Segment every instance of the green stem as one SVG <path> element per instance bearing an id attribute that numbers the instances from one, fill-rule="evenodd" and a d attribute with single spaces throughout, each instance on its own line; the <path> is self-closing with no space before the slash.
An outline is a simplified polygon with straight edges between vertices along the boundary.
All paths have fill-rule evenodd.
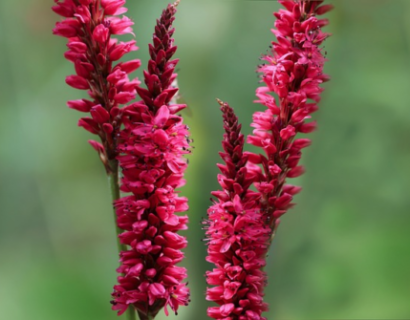
<path id="1" fill-rule="evenodd" d="M 132 305 L 130 306 L 129 306 L 126 312 L 128 319 L 129 320 L 135 320 L 136 318 L 135 313 L 135 309 Z"/>
<path id="2" fill-rule="evenodd" d="M 146 314 L 139 311 L 138 312 L 138 313 L 140 320 L 154 320 L 154 318 L 150 313 Z"/>
<path id="3" fill-rule="evenodd" d="M 111 160 L 110 162 L 110 166 L 111 172 L 108 176 L 111 191 L 112 201 L 113 203 L 120 198 L 119 182 L 118 173 L 118 161 L 116 160 Z M 122 230 L 118 227 L 117 222 L 117 218 L 115 208 L 113 205 L 114 220 L 116 229 L 117 241 L 118 248 L 119 252 L 127 250 L 126 245 L 122 244 L 118 236 L 122 233 Z"/>
<path id="4" fill-rule="evenodd" d="M 119 180 L 118 169 L 118 160 L 110 160 L 110 166 L 111 172 L 108 176 L 111 192 L 112 199 L 113 203 L 120 198 Z M 115 208 L 113 205 L 114 221 L 116 229 L 117 243 L 119 253 L 122 251 L 126 251 L 127 249 L 126 245 L 122 244 L 118 236 L 122 233 L 122 230 L 118 227 L 117 222 L 117 218 Z M 128 320 L 135 320 L 135 310 L 132 305 L 128 307 L 126 313 Z"/>

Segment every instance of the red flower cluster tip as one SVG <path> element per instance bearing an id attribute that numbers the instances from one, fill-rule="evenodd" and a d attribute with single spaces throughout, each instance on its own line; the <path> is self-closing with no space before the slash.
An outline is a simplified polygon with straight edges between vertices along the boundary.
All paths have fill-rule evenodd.
<path id="1" fill-rule="evenodd" d="M 260 87 L 256 90 L 257 101 L 268 108 L 263 112 L 255 112 L 253 116 L 253 122 L 251 126 L 255 128 L 252 135 L 248 137 L 247 142 L 264 150 L 265 155 L 253 155 L 248 158 L 250 162 L 262 165 L 263 171 L 262 179 L 255 185 L 261 196 L 261 208 L 272 229 L 279 223 L 279 217 L 285 213 L 293 204 L 292 199 L 302 188 L 291 185 L 285 185 L 286 178 L 295 178 L 304 173 L 304 168 L 298 165 L 301 155 L 301 150 L 311 144 L 310 140 L 303 138 L 295 139 L 296 133 L 310 133 L 316 128 L 316 122 L 306 122 L 318 108 L 317 104 L 320 99 L 320 94 L 323 90 L 319 85 L 328 80 L 328 76 L 323 73 L 324 58 L 319 47 L 329 34 L 321 32 L 321 28 L 329 23 L 326 19 L 319 19 L 315 17 L 332 9 L 331 5 L 320 6 L 323 1 L 298 0 L 298 1 L 281 0 L 280 2 L 286 9 L 274 14 L 276 18 L 274 33 L 277 39 L 273 44 L 272 55 L 267 55 L 262 58 L 268 63 L 259 66 L 259 70 L 262 74 L 262 79 L 266 86 Z M 270 93 L 276 93 L 277 99 L 273 97 Z"/>
<path id="2" fill-rule="evenodd" d="M 333 8 L 329 5 L 320 6 L 323 0 L 281 0 L 280 2 L 286 9 L 274 14 L 277 19 L 275 23 L 277 42 L 273 42 L 272 54 L 263 57 L 267 64 L 260 65 L 258 71 L 262 73 L 262 79 L 266 86 L 257 89 L 257 101 L 268 108 L 263 112 L 255 112 L 253 118 L 254 133 L 248 137 L 247 142 L 263 149 L 265 154 L 243 153 L 243 139 L 236 117 L 227 105 L 223 104 L 225 134 L 223 144 L 225 153 L 220 154 L 227 165 L 219 165 L 222 174 L 217 177 L 223 190 L 211 193 L 218 199 L 208 211 L 207 231 L 208 249 L 207 261 L 215 264 L 217 268 L 207 274 L 207 283 L 216 287 L 207 289 L 207 299 L 218 303 L 219 307 L 208 308 L 208 315 L 214 319 L 225 320 L 263 320 L 262 312 L 267 310 L 267 306 L 263 301 L 263 293 L 266 277 L 261 269 L 265 264 L 265 257 L 275 230 L 279 223 L 279 219 L 292 205 L 293 196 L 299 192 L 301 188 L 285 184 L 286 178 L 298 177 L 304 172 L 303 167 L 298 165 L 301 155 L 301 149 L 310 145 L 310 140 L 302 138 L 295 139 L 296 133 L 309 133 L 315 129 L 315 122 L 305 122 L 317 108 L 322 90 L 319 85 L 329 79 L 323 72 L 324 58 L 319 47 L 329 34 L 321 32 L 321 28 L 327 24 L 327 20 L 315 18 Z M 247 189 L 254 183 L 256 192 Z"/>
<path id="3" fill-rule="evenodd" d="M 115 16 L 125 13 L 127 9 L 123 7 L 125 0 L 64 0 L 60 2 L 55 0 L 56 4 L 52 9 L 58 14 L 66 18 L 63 22 L 58 22 L 53 30 L 54 34 L 68 38 L 68 50 L 64 56 L 75 65 L 76 74 L 66 77 L 66 83 L 77 89 L 87 90 L 91 100 L 84 99 L 69 101 L 67 106 L 81 112 L 90 113 L 92 117 L 84 117 L 80 119 L 78 125 L 90 132 L 100 137 L 102 144 L 92 140 L 88 141 L 98 153 L 107 171 L 110 172 L 109 160 L 114 160 L 117 154 L 116 149 L 116 138 L 121 126 L 122 111 L 118 107 L 135 99 L 136 87 L 139 83 L 138 79 L 129 80 L 128 74 L 136 70 L 140 65 L 140 60 L 133 60 L 123 63 L 117 63 L 114 67 L 113 62 L 118 61 L 124 54 L 138 49 L 135 45 L 135 40 L 127 42 L 120 42 L 111 36 L 132 33 L 133 22 L 125 16 L 121 18 Z"/>
<path id="4" fill-rule="evenodd" d="M 172 104 L 172 99 L 179 90 L 171 85 L 177 76 L 174 70 L 178 60 L 170 60 L 176 50 L 172 37 L 174 31 L 172 27 L 177 3 L 169 5 L 157 22 L 153 39 L 153 45 L 149 45 L 150 60 L 148 64 L 148 71 L 143 71 L 147 89 L 136 88 L 143 101 L 132 104 L 124 109 L 123 118 L 124 129 L 120 133 L 121 142 L 118 148 L 120 154 L 118 158 L 123 174 L 121 192 L 133 193 L 120 199 L 115 203 L 118 228 L 125 230 L 120 236 L 121 242 L 131 248 L 120 253 L 121 266 L 116 270 L 121 274 L 118 278 L 119 284 L 114 287 L 112 307 L 121 314 L 129 307 L 135 307 L 143 318 L 154 317 L 163 306 L 167 315 L 167 304 L 176 313 L 180 305 L 187 305 L 189 301 L 189 290 L 182 281 L 186 278 L 186 269 L 175 265 L 183 259 L 182 250 L 187 244 L 185 237 L 178 235 L 177 231 L 186 229 L 187 216 L 179 216 L 174 213 L 187 211 L 188 207 L 186 198 L 178 196 L 176 189 L 186 184 L 183 175 L 187 165 L 183 157 L 189 150 L 188 128 L 176 113 L 187 106 Z"/>
<path id="5" fill-rule="evenodd" d="M 225 134 L 222 144 L 225 152 L 220 154 L 226 165 L 218 165 L 222 174 L 218 175 L 218 180 L 223 190 L 212 193 L 218 200 L 209 208 L 207 226 L 208 254 L 207 261 L 215 264 L 216 268 L 206 274 L 208 284 L 216 287 L 207 289 L 207 300 L 216 302 L 221 306 L 208 308 L 208 315 L 215 319 L 264 319 L 260 317 L 262 312 L 267 310 L 267 306 L 262 299 L 266 276 L 261 269 L 265 264 L 265 256 L 271 231 L 269 227 L 264 223 L 259 204 L 260 195 L 256 192 L 249 190 L 250 185 L 259 179 L 260 169 L 253 165 L 246 166 L 249 153 L 243 153 L 244 137 L 240 132 L 241 127 L 235 114 L 228 104 L 220 102 L 223 114 Z"/>

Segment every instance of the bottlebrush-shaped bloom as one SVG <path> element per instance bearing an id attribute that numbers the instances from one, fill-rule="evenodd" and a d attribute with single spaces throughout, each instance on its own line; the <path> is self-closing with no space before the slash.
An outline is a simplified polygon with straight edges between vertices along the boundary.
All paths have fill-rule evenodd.
<path id="1" fill-rule="evenodd" d="M 133 21 L 123 15 L 122 19 L 117 16 L 128 11 L 123 6 L 126 0 L 64 0 L 60 2 L 56 1 L 56 5 L 52 7 L 53 11 L 66 18 L 62 22 L 58 22 L 53 30 L 54 34 L 68 38 L 68 51 L 64 54 L 68 60 L 74 63 L 76 74 L 67 77 L 65 82 L 74 88 L 88 91 L 91 100 L 85 99 L 68 101 L 68 107 L 86 113 L 90 113 L 90 117 L 82 117 L 77 124 L 90 132 L 100 137 L 102 144 L 92 140 L 88 141 L 98 153 L 107 171 L 110 172 L 109 161 L 114 160 L 117 154 L 116 149 L 116 138 L 121 126 L 122 111 L 118 107 L 135 99 L 136 87 L 139 83 L 138 79 L 129 80 L 128 74 L 136 70 L 140 65 L 140 60 L 134 60 L 113 64 L 127 53 L 138 49 L 135 45 L 136 41 L 120 42 L 111 35 L 132 34 Z"/>
<path id="2" fill-rule="evenodd" d="M 120 274 L 113 293 L 113 309 L 122 314 L 129 307 L 136 307 L 142 319 L 154 317 L 163 306 L 166 314 L 168 306 L 176 313 L 180 305 L 187 305 L 189 301 L 189 290 L 183 281 L 186 277 L 186 269 L 175 265 L 182 260 L 184 255 L 181 251 L 188 244 L 185 238 L 176 232 L 185 229 L 188 220 L 187 216 L 177 216 L 176 212 L 185 212 L 188 208 L 187 199 L 178 195 L 177 189 L 185 184 L 183 177 L 187 164 L 183 156 L 189 152 L 188 126 L 184 125 L 182 117 L 176 114 L 180 110 L 184 109 L 187 105 L 177 105 L 170 102 L 178 90 L 170 85 L 177 76 L 174 70 L 178 60 L 171 60 L 177 48 L 173 43 L 172 36 L 174 32 L 172 25 L 176 11 L 176 3 L 168 6 L 157 22 L 153 39 L 153 45 L 149 45 L 150 60 L 148 64 L 148 71 L 143 72 L 147 89 L 137 88 L 142 100 L 125 108 L 123 119 L 124 128 L 121 132 L 121 141 L 118 158 L 123 174 L 121 192 L 132 193 L 115 202 L 118 227 L 124 231 L 120 236 L 121 243 L 129 246 L 129 250 L 120 253 L 121 266 L 117 270 Z"/>
<path id="3" fill-rule="evenodd" d="M 265 256 L 271 231 L 268 225 L 264 222 L 259 203 L 260 195 L 256 192 L 249 190 L 252 183 L 260 178 L 261 171 L 257 166 L 247 165 L 248 154 L 243 152 L 244 136 L 240 133 L 241 127 L 235 114 L 228 104 L 220 102 L 223 114 L 225 134 L 222 144 L 225 152 L 220 154 L 225 163 L 217 165 L 223 174 L 218 175 L 218 180 L 223 190 L 211 193 L 218 199 L 208 210 L 207 230 L 208 252 L 207 261 L 215 264 L 216 268 L 206 273 L 208 285 L 215 286 L 207 289 L 207 300 L 216 302 L 220 306 L 208 308 L 208 315 L 215 319 L 261 319 L 261 313 L 267 310 L 267 306 L 263 301 L 263 290 L 267 276 L 261 269 L 265 264 Z"/>
<path id="4" fill-rule="evenodd" d="M 318 108 L 317 104 L 320 99 L 320 94 L 323 90 L 319 85 L 328 80 L 328 76 L 323 73 L 324 58 L 319 47 L 330 34 L 322 32 L 321 28 L 329 23 L 326 19 L 319 19 L 315 17 L 332 9 L 331 5 L 320 6 L 323 1 L 298 0 L 298 1 L 281 0 L 280 2 L 286 9 L 273 14 L 277 19 L 273 31 L 278 41 L 273 43 L 272 54 L 262 57 L 267 63 L 260 66 L 258 71 L 262 73 L 262 79 L 266 86 L 259 87 L 256 91 L 257 101 L 267 107 L 266 111 L 254 113 L 252 126 L 255 128 L 252 135 L 248 137 L 247 142 L 264 149 L 265 155 L 251 155 L 249 160 L 254 163 L 261 164 L 264 171 L 259 182 L 254 184 L 261 195 L 261 208 L 272 229 L 276 227 L 279 222 L 279 217 L 285 213 L 292 205 L 293 196 L 302 189 L 292 185 L 285 185 L 286 178 L 294 178 L 303 174 L 304 168 L 298 165 L 301 155 L 301 149 L 310 145 L 311 140 L 303 138 L 294 139 L 297 133 L 310 133 L 316 128 L 316 122 L 306 122 Z M 270 94 L 276 94 L 276 98 Z"/>
<path id="5" fill-rule="evenodd" d="M 224 190 L 211 193 L 219 199 L 208 211 L 207 231 L 208 249 L 207 261 L 215 264 L 217 268 L 207 274 L 208 284 L 216 286 L 207 290 L 207 299 L 219 303 L 219 307 L 208 308 L 208 316 L 221 320 L 257 320 L 264 319 L 261 314 L 268 309 L 263 300 L 263 290 L 266 276 L 261 269 L 265 264 L 265 256 L 269 247 L 273 234 L 279 223 L 279 219 L 292 205 L 293 196 L 299 192 L 301 188 L 285 184 L 286 178 L 293 178 L 301 175 L 304 170 L 298 163 L 301 156 L 301 149 L 311 144 L 309 139 L 295 139 L 296 133 L 307 133 L 315 130 L 315 122 L 306 122 L 317 108 L 322 90 L 319 85 L 329 79 L 323 72 L 324 58 L 319 47 L 328 35 L 320 30 L 327 24 L 327 20 L 315 18 L 331 9 L 330 5 L 320 6 L 323 1 L 297 0 L 299 1 L 283 0 L 279 2 L 287 9 L 274 14 L 277 19 L 274 32 L 278 41 L 273 43 L 272 55 L 262 57 L 268 63 L 260 66 L 258 71 L 262 73 L 262 79 L 266 86 L 257 89 L 257 102 L 267 106 L 267 111 L 255 113 L 253 117 L 253 134 L 248 137 L 247 142 L 263 149 L 265 154 L 242 153 L 243 139 L 236 118 L 227 106 L 223 105 L 226 135 L 223 144 L 225 153 L 220 154 L 227 165 L 218 165 L 222 173 L 217 179 Z M 257 193 L 247 189 L 251 184 L 255 185 Z M 271 93 L 278 95 L 276 99 Z"/>

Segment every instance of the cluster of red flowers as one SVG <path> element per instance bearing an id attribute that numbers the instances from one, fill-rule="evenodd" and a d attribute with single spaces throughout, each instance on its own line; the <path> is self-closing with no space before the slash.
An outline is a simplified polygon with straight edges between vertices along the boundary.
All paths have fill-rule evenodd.
<path id="1" fill-rule="evenodd" d="M 54 34 L 68 38 L 66 58 L 74 63 L 76 74 L 66 78 L 67 84 L 81 90 L 88 90 L 90 99 L 68 101 L 68 107 L 91 115 L 80 119 L 79 126 L 100 137 L 101 142 L 89 141 L 99 154 L 108 174 L 117 175 L 118 162 L 123 172 L 120 190 L 128 194 L 114 202 L 118 228 L 125 231 L 119 235 L 120 243 L 128 250 L 121 251 L 118 281 L 112 294 L 112 308 L 122 315 L 129 307 L 137 309 L 141 319 L 152 319 L 164 306 L 166 315 L 168 305 L 176 314 L 180 305 L 188 305 L 189 291 L 184 281 L 187 277 L 185 268 L 175 266 L 185 257 L 181 250 L 187 246 L 187 240 L 176 232 L 187 228 L 188 217 L 175 214 L 188 210 L 187 198 L 179 197 L 176 190 L 185 184 L 184 173 L 187 166 L 184 156 L 190 152 L 188 128 L 177 113 L 187 106 L 175 102 L 178 89 L 175 85 L 177 59 L 172 59 L 177 48 L 173 43 L 173 22 L 178 2 L 168 5 L 157 22 L 152 44 L 149 48 L 150 59 L 144 75 L 145 90 L 137 79 L 130 81 L 128 75 L 140 66 L 139 59 L 113 64 L 125 54 L 137 49 L 134 41 L 120 42 L 111 35 L 132 34 L 132 21 L 126 17 L 116 17 L 126 12 L 123 0 L 55 0 L 54 12 L 66 18 L 53 29 Z M 280 217 L 293 205 L 293 197 L 301 188 L 285 184 L 286 179 L 300 176 L 305 171 L 298 163 L 301 157 L 301 149 L 310 145 L 310 139 L 294 137 L 299 133 L 309 133 L 316 128 L 315 122 L 307 122 L 318 108 L 322 83 L 329 79 L 322 71 L 325 60 L 319 45 L 330 35 L 321 31 L 328 21 L 316 17 L 332 9 L 332 5 L 322 5 L 323 0 L 278 0 L 285 8 L 274 14 L 276 18 L 274 33 L 277 39 L 273 44 L 272 53 L 261 57 L 266 63 L 258 67 L 264 85 L 256 90 L 257 102 L 267 107 L 266 111 L 254 113 L 252 126 L 254 130 L 246 142 L 264 150 L 264 154 L 244 152 L 244 139 L 237 116 L 229 105 L 218 100 L 223 114 L 225 132 L 222 144 L 224 151 L 220 154 L 225 164 L 217 165 L 222 172 L 217 178 L 223 190 L 211 193 L 217 198 L 209 209 L 206 230 L 208 245 L 207 260 L 216 266 L 206 274 L 208 285 L 206 297 L 220 306 L 208 308 L 208 316 L 221 320 L 264 320 L 261 314 L 269 308 L 262 298 L 267 276 L 263 270 L 266 254 Z M 135 99 L 137 92 L 142 100 L 120 108 Z M 257 191 L 249 189 L 253 185 Z"/>
<path id="2" fill-rule="evenodd" d="M 263 112 L 255 112 L 253 118 L 254 133 L 248 137 L 247 142 L 264 150 L 265 155 L 242 152 L 243 144 L 236 118 L 227 106 L 223 106 L 226 133 L 223 142 L 225 153 L 220 154 L 227 165 L 218 165 L 222 173 L 218 178 L 222 191 L 212 192 L 219 199 L 208 211 L 207 231 L 208 249 L 208 260 L 218 267 L 207 274 L 207 282 L 215 287 L 207 289 L 207 299 L 215 302 L 221 306 L 208 308 L 208 315 L 214 319 L 227 320 L 257 320 L 264 319 L 261 314 L 268 309 L 263 300 L 263 290 L 266 278 L 261 269 L 265 264 L 265 256 L 274 232 L 279 223 L 279 219 L 293 204 L 292 199 L 302 188 L 291 185 L 285 185 L 286 179 L 300 176 L 304 171 L 303 167 L 298 165 L 301 155 L 301 149 L 310 145 L 310 140 L 302 138 L 294 139 L 297 133 L 309 133 L 315 129 L 315 122 L 306 122 L 317 108 L 322 90 L 319 85 L 329 79 L 323 72 L 324 58 L 319 47 L 329 34 L 321 32 L 321 28 L 327 24 L 327 20 L 315 17 L 330 10 L 332 6 L 328 5 L 320 6 L 323 1 L 299 1 L 280 0 L 285 9 L 274 14 L 276 18 L 274 33 L 277 39 L 273 44 L 272 54 L 262 57 L 268 63 L 259 66 L 258 71 L 262 73 L 262 79 L 266 86 L 256 89 L 257 101 L 268 108 Z M 258 192 L 253 192 L 248 189 L 252 182 Z"/>
<path id="3" fill-rule="evenodd" d="M 266 219 L 272 228 L 279 223 L 278 219 L 292 206 L 292 197 L 302 189 L 291 185 L 285 185 L 286 178 L 295 178 L 304 173 L 304 167 L 298 165 L 301 155 L 301 149 L 310 145 L 310 140 L 303 138 L 295 139 L 296 133 L 310 133 L 316 128 L 316 122 L 306 122 L 311 118 L 310 114 L 317 111 L 320 94 L 323 90 L 319 85 L 328 80 L 328 76 L 323 73 L 324 58 L 319 47 L 329 34 L 322 32 L 321 28 L 329 22 L 325 19 L 319 19 L 315 17 L 332 9 L 331 5 L 320 6 L 323 1 L 296 1 L 281 0 L 280 3 L 287 9 L 274 14 L 277 19 L 273 31 L 277 39 L 273 44 L 272 55 L 267 55 L 262 58 L 268 63 L 260 66 L 258 71 L 262 73 L 262 79 L 266 86 L 259 87 L 256 91 L 257 101 L 268 108 L 263 112 L 255 112 L 251 126 L 255 128 L 252 135 L 248 137 L 247 142 L 263 149 L 266 156 L 256 154 L 250 157 L 252 163 L 261 164 L 264 172 L 260 183 L 254 184 L 262 196 L 261 205 Z M 276 100 L 270 93 L 276 93 Z"/>
<path id="4" fill-rule="evenodd" d="M 235 114 L 228 104 L 220 102 L 223 114 L 225 134 L 222 144 L 225 152 L 220 154 L 226 165 L 218 165 L 222 174 L 218 175 L 218 180 L 223 190 L 211 193 L 220 201 L 214 201 L 214 205 L 209 208 L 207 226 L 208 254 L 207 261 L 215 264 L 216 268 L 206 274 L 208 284 L 216 286 L 207 290 L 206 300 L 217 302 L 220 306 L 208 308 L 208 315 L 215 319 L 257 319 L 263 311 L 267 311 L 267 304 L 263 302 L 261 297 L 266 279 L 266 275 L 261 269 L 265 264 L 265 255 L 270 234 L 270 228 L 264 223 L 259 204 L 260 195 L 256 192 L 249 190 L 250 186 L 259 179 L 260 174 L 258 168 L 246 166 L 249 154 L 243 152 L 244 138 L 240 131 L 241 127 Z"/>
<path id="5" fill-rule="evenodd" d="M 92 133 L 100 136 L 102 144 L 95 141 L 89 142 L 99 153 L 108 173 L 115 174 L 110 166 L 112 160 L 118 160 L 122 171 L 121 192 L 132 194 L 115 201 L 118 227 L 125 231 L 119 236 L 122 244 L 128 246 L 129 250 L 120 252 L 121 265 L 117 271 L 121 274 L 113 293 L 113 309 L 122 314 L 130 306 L 137 309 L 141 317 L 154 317 L 163 306 L 167 314 L 167 304 L 176 313 L 180 305 L 187 305 L 189 301 L 189 290 L 183 281 L 186 277 L 186 269 L 176 266 L 184 257 L 181 251 L 188 242 L 176 232 L 187 228 L 188 217 L 174 214 L 188 210 L 187 199 L 179 196 L 175 190 L 185 184 L 183 177 L 187 164 L 182 156 L 190 152 L 188 128 L 176 113 L 187 106 L 173 103 L 179 89 L 172 85 L 177 75 L 174 71 L 178 60 L 172 58 L 177 48 L 173 43 L 172 36 L 174 32 L 172 25 L 178 2 L 169 5 L 157 22 L 153 42 L 149 47 L 151 59 L 148 64 L 148 71 L 144 71 L 144 78 L 147 89 L 141 88 L 137 79 L 130 82 L 127 75 L 141 66 L 139 60 L 118 63 L 113 67 L 113 62 L 119 60 L 124 54 L 137 49 L 135 41 L 119 42 L 110 36 L 131 33 L 132 21 L 126 17 L 120 18 L 114 16 L 126 12 L 124 0 L 55 0 L 54 11 L 67 19 L 56 23 L 53 33 L 68 38 L 69 51 L 65 54 L 66 58 L 74 63 L 77 75 L 67 77 L 67 83 L 77 89 L 87 90 L 92 100 L 81 99 L 67 102 L 69 107 L 84 112 L 90 112 L 91 117 L 80 118 L 79 125 Z M 137 91 L 142 100 L 119 109 L 119 105 L 128 103 L 135 98 Z"/>
<path id="6" fill-rule="evenodd" d="M 138 79 L 129 80 L 128 74 L 136 70 L 140 65 L 140 60 L 132 60 L 124 63 L 120 62 L 114 66 L 113 62 L 117 61 L 125 54 L 138 49 L 135 45 L 135 40 L 127 42 L 118 42 L 112 35 L 132 34 L 132 21 L 126 17 L 120 18 L 116 16 L 128 11 L 123 6 L 125 0 L 64 0 L 60 2 L 55 0 L 56 4 L 52 9 L 58 14 L 66 18 L 62 22 L 58 22 L 53 30 L 54 34 L 68 38 L 68 50 L 64 56 L 75 65 L 76 74 L 66 77 L 66 83 L 77 89 L 87 90 L 91 100 L 84 99 L 69 101 L 68 106 L 73 109 L 91 114 L 91 117 L 84 117 L 80 119 L 78 125 L 83 127 L 88 131 L 100 137 L 102 143 L 90 140 L 90 144 L 96 149 L 107 171 L 110 172 L 109 161 L 115 159 L 117 155 L 116 146 L 116 137 L 120 129 L 122 113 L 119 106 L 135 99 L 136 87 L 139 83 Z"/>
<path id="7" fill-rule="evenodd" d="M 182 281 L 186 278 L 186 269 L 175 265 L 185 256 L 180 250 L 186 247 L 187 240 L 176 232 L 186 228 L 187 216 L 179 216 L 174 213 L 188 210 L 187 199 L 179 196 L 175 190 L 185 184 L 183 174 L 187 165 L 182 155 L 189 153 L 188 127 L 183 124 L 182 117 L 175 113 L 187 106 L 172 104 L 171 100 L 179 90 L 171 85 L 176 76 L 174 70 L 178 60 L 170 60 L 176 50 L 172 37 L 174 31 L 172 24 L 176 10 L 176 4 L 170 4 L 157 22 L 152 44 L 149 49 L 151 59 L 148 64 L 148 71 L 144 71 L 145 83 L 148 89 L 136 88 L 142 100 L 125 108 L 123 120 L 124 128 L 121 133 L 120 156 L 118 157 L 123 174 L 121 191 L 133 194 L 122 198 L 115 202 L 118 226 L 126 231 L 120 235 L 121 242 L 129 246 L 129 250 L 121 253 L 118 282 L 114 289 L 113 309 L 118 310 L 121 315 L 130 305 L 136 307 L 139 312 L 145 315 L 155 316 L 161 308 L 169 305 L 175 313 L 180 305 L 187 305 L 189 301 L 189 290 Z"/>

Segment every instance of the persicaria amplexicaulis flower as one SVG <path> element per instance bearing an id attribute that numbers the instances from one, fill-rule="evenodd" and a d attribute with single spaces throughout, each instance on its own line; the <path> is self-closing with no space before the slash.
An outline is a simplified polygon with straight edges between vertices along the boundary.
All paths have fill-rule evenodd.
<path id="1" fill-rule="evenodd" d="M 331 5 L 321 5 L 323 1 L 299 0 L 279 0 L 285 8 L 274 14 L 276 18 L 274 33 L 278 42 L 272 42 L 272 53 L 261 57 L 266 63 L 258 67 L 265 85 L 256 90 L 257 102 L 267 107 L 266 111 L 254 113 L 252 127 L 254 127 L 253 134 L 248 137 L 247 142 L 264 150 L 264 154 L 244 153 L 238 126 L 233 125 L 237 120 L 227 121 L 230 111 L 225 111 L 225 133 L 223 145 L 225 153 L 220 154 L 227 165 L 218 165 L 222 173 L 217 179 L 224 190 L 211 193 L 219 199 L 208 211 L 207 231 L 208 249 L 207 261 L 216 265 L 216 269 L 207 273 L 208 284 L 216 286 L 207 290 L 207 299 L 216 302 L 220 306 L 208 308 L 208 315 L 215 319 L 224 320 L 256 320 L 263 319 L 262 312 L 267 310 L 267 305 L 263 301 L 263 289 L 266 275 L 260 269 L 266 264 L 264 259 L 275 231 L 280 222 L 279 218 L 292 206 L 293 196 L 302 189 L 285 183 L 287 178 L 299 177 L 304 171 L 303 167 L 298 165 L 302 149 L 310 145 L 310 140 L 303 138 L 294 139 L 297 133 L 309 133 L 316 128 L 315 122 L 308 122 L 312 113 L 316 111 L 322 89 L 319 85 L 328 80 L 328 76 L 323 73 L 324 58 L 319 47 L 329 34 L 320 31 L 329 21 L 315 17 L 332 9 Z M 248 189 L 250 184 L 254 184 L 257 191 L 253 192 Z"/>
<path id="2" fill-rule="evenodd" d="M 300 187 L 285 184 L 287 178 L 295 178 L 304 173 L 304 167 L 297 164 L 301 157 L 301 149 L 310 145 L 311 141 L 305 138 L 294 139 L 298 133 L 310 133 L 316 128 L 316 122 L 308 122 L 310 115 L 318 109 L 317 104 L 320 100 L 320 93 L 324 90 L 319 86 L 330 78 L 322 72 L 325 59 L 321 52 L 320 45 L 330 34 L 322 32 L 321 28 L 328 24 L 328 19 L 319 19 L 315 17 L 332 9 L 331 5 L 321 5 L 323 1 L 300 0 L 296 1 L 282 0 L 280 2 L 286 9 L 273 14 L 277 19 L 273 30 L 278 42 L 272 42 L 272 54 L 266 55 L 261 58 L 267 63 L 260 65 L 258 71 L 262 73 L 262 80 L 265 85 L 256 90 L 257 102 L 267 107 L 266 111 L 254 113 L 252 127 L 254 127 L 253 134 L 248 137 L 247 142 L 263 149 L 265 155 L 254 154 L 249 157 L 250 162 L 261 165 L 263 169 L 262 179 L 255 185 L 261 196 L 261 208 L 272 229 L 279 223 L 279 218 L 293 205 L 292 200 L 294 195 L 301 191 Z"/>
<path id="3" fill-rule="evenodd" d="M 188 127 L 184 125 L 182 117 L 176 114 L 187 106 L 173 103 L 173 98 L 179 89 L 171 86 L 177 75 L 174 71 L 178 60 L 172 58 L 177 48 L 172 37 L 174 31 L 172 24 L 176 10 L 177 3 L 168 5 L 157 22 L 153 39 L 153 44 L 149 46 L 150 60 L 148 64 L 148 70 L 143 72 L 147 90 L 138 86 L 137 91 L 142 100 L 127 106 L 124 110 L 122 120 L 124 127 L 120 133 L 119 154 L 118 158 L 123 175 L 121 183 L 121 191 L 132 195 L 125 196 L 115 202 L 118 227 L 124 231 L 120 236 L 121 243 L 129 246 L 129 250 L 120 252 L 121 265 L 117 270 L 120 274 L 113 293 L 113 309 L 122 314 L 129 307 L 137 309 L 141 319 L 152 319 L 164 307 L 168 315 L 167 305 L 176 313 L 180 305 L 187 305 L 189 301 L 189 290 L 183 282 L 186 276 L 186 269 L 175 265 L 182 260 L 184 255 L 181 251 L 188 244 L 185 238 L 176 232 L 185 229 L 188 220 L 187 216 L 180 216 L 175 213 L 187 211 L 187 198 L 178 196 L 176 189 L 186 184 L 183 177 L 187 164 L 183 156 L 190 152 Z"/>
<path id="4" fill-rule="evenodd" d="M 118 15 L 125 13 L 127 9 L 123 7 L 125 0 L 64 0 L 60 2 L 55 0 L 56 5 L 51 9 L 58 14 L 66 18 L 62 22 L 58 22 L 53 30 L 54 34 L 68 38 L 67 51 L 64 56 L 74 64 L 76 75 L 67 76 L 66 82 L 74 88 L 87 91 L 91 99 L 83 99 L 68 101 L 68 107 L 91 115 L 81 118 L 78 125 L 95 135 L 99 136 L 102 143 L 92 140 L 88 141 L 98 153 L 108 173 L 111 173 L 110 161 L 115 160 L 117 153 L 117 136 L 121 126 L 122 110 L 118 108 L 136 98 L 136 87 L 139 83 L 138 79 L 129 80 L 128 74 L 136 70 L 141 65 L 138 59 L 114 64 L 125 54 L 138 49 L 135 45 L 136 41 L 120 42 L 111 35 L 132 34 L 132 21 L 126 17 L 119 18 Z"/>
<path id="5" fill-rule="evenodd" d="M 207 289 L 206 299 L 219 303 L 219 307 L 212 307 L 208 309 L 208 315 L 215 319 L 259 319 L 262 312 L 267 310 L 267 306 L 262 299 L 266 276 L 261 269 L 265 264 L 265 256 L 270 235 L 270 228 L 264 221 L 259 205 L 260 195 L 248 188 L 260 178 L 260 168 L 247 164 L 249 153 L 243 153 L 244 137 L 240 132 L 241 127 L 235 114 L 228 104 L 220 102 L 223 115 L 225 133 L 222 144 L 224 151 L 220 154 L 225 163 L 217 165 L 222 173 L 217 176 L 223 191 L 216 191 L 212 193 L 217 199 L 208 211 L 208 219 L 205 223 L 208 246 L 208 252 L 207 261 L 215 264 L 216 268 L 206 274 L 208 284 L 215 286 Z"/>

